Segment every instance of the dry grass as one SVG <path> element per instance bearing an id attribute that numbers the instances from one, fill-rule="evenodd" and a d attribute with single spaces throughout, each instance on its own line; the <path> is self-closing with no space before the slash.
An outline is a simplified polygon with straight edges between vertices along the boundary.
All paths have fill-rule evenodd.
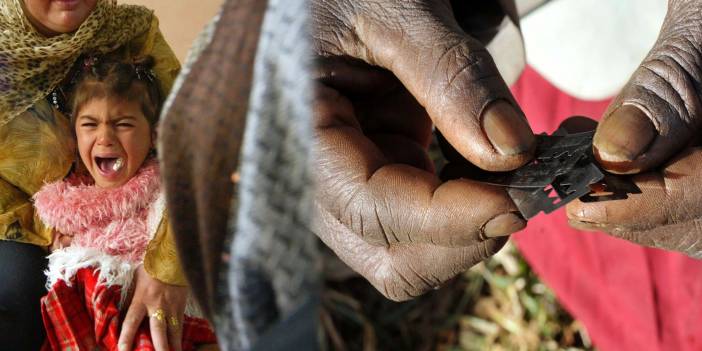
<path id="1" fill-rule="evenodd" d="M 584 328 L 558 304 L 550 290 L 540 282 L 514 247 L 508 244 L 499 254 L 487 261 L 478 265 L 439 289 L 412 301 L 397 303 L 385 299 L 361 278 L 349 279 L 343 282 L 328 283 L 323 296 L 322 322 L 325 332 L 327 345 L 330 350 L 439 350 L 443 351 L 476 350 L 593 350 Z"/>

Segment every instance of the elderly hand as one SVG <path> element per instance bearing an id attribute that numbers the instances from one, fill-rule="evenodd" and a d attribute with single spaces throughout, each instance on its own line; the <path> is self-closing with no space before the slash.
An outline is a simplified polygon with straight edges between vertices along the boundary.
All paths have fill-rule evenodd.
<path id="1" fill-rule="evenodd" d="M 134 291 L 127 313 L 123 322 L 118 344 L 120 350 L 131 350 L 138 329 L 144 318 L 148 319 L 153 344 L 156 351 L 181 350 L 183 319 L 188 292 L 187 287 L 176 286 L 163 283 L 149 275 L 141 265 L 135 274 Z"/>
<path id="2" fill-rule="evenodd" d="M 517 106 L 490 55 L 478 40 L 466 34 L 459 25 L 449 1 L 390 0 L 385 1 L 313 0 L 314 37 L 319 60 L 316 75 L 319 82 L 314 103 L 318 178 L 317 216 L 314 231 L 340 258 L 365 277 L 386 296 L 395 300 L 409 299 L 435 287 L 498 251 L 506 241 L 505 236 L 523 228 L 526 224 L 503 189 L 463 179 L 443 182 L 437 178 L 427 152 L 434 124 L 458 152 L 477 166 L 489 170 L 510 170 L 530 161 L 535 140 L 523 114 Z"/>
<path id="3" fill-rule="evenodd" d="M 568 205 L 567 210 L 571 225 L 579 229 L 604 231 L 616 236 L 642 245 L 678 251 L 697 258 L 702 258 L 702 198 L 702 189 L 699 185 L 702 181 L 702 148 L 688 148 L 661 170 L 636 175 L 632 178 L 643 192 L 639 194 L 630 194 L 627 200 L 587 203 L 575 202 Z"/>
<path id="4" fill-rule="evenodd" d="M 600 163 L 611 172 L 632 173 L 653 169 L 674 157 L 672 161 L 661 169 L 634 177 L 643 192 L 624 201 L 570 204 L 568 208 L 569 219 L 573 225 L 579 228 L 599 229 L 641 244 L 685 252 L 690 255 L 700 255 L 700 237 L 699 220 L 702 210 L 699 200 L 701 196 L 697 180 L 700 174 L 700 149 L 689 147 L 698 143 L 702 125 L 702 104 L 699 91 L 702 86 L 702 0 L 670 0 L 667 15 L 657 42 L 618 97 L 614 100 L 597 129 L 593 150 Z"/>

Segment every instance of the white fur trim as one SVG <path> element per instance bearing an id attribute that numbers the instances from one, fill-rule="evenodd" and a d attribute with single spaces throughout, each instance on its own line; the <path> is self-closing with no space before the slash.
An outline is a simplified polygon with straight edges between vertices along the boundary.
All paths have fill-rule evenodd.
<path id="1" fill-rule="evenodd" d="M 50 289 L 57 281 L 62 280 L 69 286 L 71 286 L 71 279 L 79 269 L 94 267 L 99 274 L 97 283 L 108 286 L 117 285 L 121 286 L 121 297 L 119 305 L 121 307 L 127 296 L 130 289 L 134 273 L 138 265 L 130 263 L 115 256 L 107 255 L 96 249 L 74 246 L 72 246 L 55 251 L 48 257 L 49 261 L 48 268 L 45 272 L 47 276 L 47 289 Z"/>
<path id="2" fill-rule="evenodd" d="M 200 318 L 205 318 L 204 314 L 201 309 L 199 305 L 196 301 L 191 293 L 189 293 L 188 296 L 186 303 L 186 307 L 184 313 L 186 315 L 191 317 Z"/>

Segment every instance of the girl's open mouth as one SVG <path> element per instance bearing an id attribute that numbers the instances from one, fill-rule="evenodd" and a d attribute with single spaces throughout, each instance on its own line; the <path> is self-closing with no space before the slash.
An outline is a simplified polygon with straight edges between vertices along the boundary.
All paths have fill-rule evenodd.
<path id="1" fill-rule="evenodd" d="M 123 168 L 124 164 L 124 160 L 120 157 L 95 157 L 95 163 L 99 170 L 102 175 L 107 177 L 111 177 L 115 175 Z"/>

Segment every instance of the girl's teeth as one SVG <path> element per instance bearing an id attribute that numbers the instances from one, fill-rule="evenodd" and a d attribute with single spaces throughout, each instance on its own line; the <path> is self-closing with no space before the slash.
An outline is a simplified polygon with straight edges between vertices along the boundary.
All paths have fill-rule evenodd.
<path id="1" fill-rule="evenodd" d="M 122 168 L 123 162 L 124 161 L 120 158 L 118 158 L 113 165 L 112 170 L 116 172 L 117 171 L 118 171 Z"/>

